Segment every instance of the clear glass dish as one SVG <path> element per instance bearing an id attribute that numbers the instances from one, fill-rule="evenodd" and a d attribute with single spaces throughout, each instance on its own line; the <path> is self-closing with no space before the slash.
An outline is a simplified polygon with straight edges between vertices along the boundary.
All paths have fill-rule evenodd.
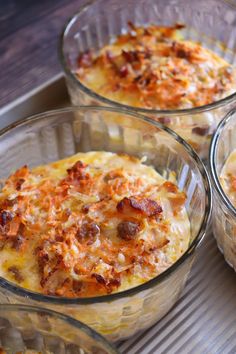
<path id="1" fill-rule="evenodd" d="M 221 185 L 219 178 L 224 165 L 231 152 L 236 149 L 236 111 L 234 110 L 227 114 L 218 127 L 213 137 L 210 150 L 210 170 L 213 183 L 213 206 L 214 204 L 212 222 L 213 232 L 219 248 L 223 254 L 228 264 L 236 270 L 236 210 L 230 200 L 225 193 Z"/>
<path id="2" fill-rule="evenodd" d="M 128 20 L 137 25 L 147 25 L 153 23 L 160 25 L 172 25 L 178 22 L 187 26 L 183 33 L 185 38 L 196 41 L 200 41 L 202 45 L 212 50 L 231 64 L 235 64 L 235 51 L 236 47 L 235 34 L 236 6 L 227 1 L 217 0 L 193 0 L 189 1 L 183 0 L 128 0 L 124 2 L 119 0 L 94 0 L 82 8 L 67 24 L 61 37 L 60 50 L 60 56 L 71 100 L 74 105 L 83 104 L 90 104 L 120 107 L 130 109 L 137 113 L 141 113 L 165 124 L 189 142 L 201 157 L 207 159 L 211 137 L 222 117 L 232 108 L 232 104 L 236 98 L 236 93 L 211 104 L 195 108 L 178 110 L 154 110 L 124 105 L 120 102 L 111 101 L 86 87 L 80 82 L 75 73 L 77 68 L 77 61 L 80 54 L 89 49 L 93 49 L 95 52 L 105 45 L 109 43 L 113 37 L 128 30 Z"/>
<path id="3" fill-rule="evenodd" d="M 118 354 L 118 351 L 111 346 L 103 337 L 82 323 L 68 316 L 49 310 L 37 307 L 21 305 L 5 304 L 0 304 L 0 352 L 8 354 L 19 353 L 40 354 L 38 353 L 59 354 Z"/>
<path id="4" fill-rule="evenodd" d="M 134 114 L 122 109 L 99 107 L 76 107 L 43 113 L 14 124 L 0 132 L 0 178 L 4 178 L 17 168 L 24 165 L 35 166 L 66 157 L 80 151 L 85 151 L 97 150 L 128 153 L 140 157 L 147 156 L 146 164 L 152 164 L 160 174 L 168 179 L 169 173 L 175 171 L 178 187 L 187 194 L 186 208 L 191 226 L 191 240 L 189 248 L 178 261 L 160 275 L 141 285 L 119 293 L 97 297 L 72 299 L 46 296 L 28 291 L 0 278 L 0 302 L 23 303 L 47 307 L 72 316 L 87 324 L 111 340 L 118 340 L 130 336 L 143 329 L 148 328 L 168 312 L 180 296 L 193 262 L 196 248 L 205 234 L 209 219 L 211 206 L 211 191 L 206 170 L 197 155 L 181 138 L 164 126 L 140 115 Z"/>

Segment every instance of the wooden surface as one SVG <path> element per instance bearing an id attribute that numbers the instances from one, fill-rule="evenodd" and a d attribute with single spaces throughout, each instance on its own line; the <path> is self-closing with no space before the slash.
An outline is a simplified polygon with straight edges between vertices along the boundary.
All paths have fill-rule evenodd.
<path id="1" fill-rule="evenodd" d="M 37 1 L 27 0 L 0 0 L 0 108 L 48 80 L 62 70 L 59 61 L 57 52 L 59 36 L 64 25 L 68 18 L 72 16 L 87 0 L 41 0 Z"/>

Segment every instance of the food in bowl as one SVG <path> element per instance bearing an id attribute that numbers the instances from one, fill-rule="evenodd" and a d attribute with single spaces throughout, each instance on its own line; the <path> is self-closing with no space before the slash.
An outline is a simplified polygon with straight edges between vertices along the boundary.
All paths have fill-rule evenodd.
<path id="1" fill-rule="evenodd" d="M 83 84 L 95 92 L 111 100 L 135 107 L 164 110 L 186 109 L 206 105 L 216 101 L 233 93 L 236 89 L 236 72 L 233 67 L 213 51 L 203 47 L 200 43 L 184 39 L 180 32 L 185 26 L 180 24 L 170 27 L 157 26 L 137 27 L 130 23 L 130 31 L 120 35 L 109 44 L 100 49 L 98 53 L 87 51 L 81 54 L 78 59 L 78 65 L 77 76 Z"/>
<path id="2" fill-rule="evenodd" d="M 225 163 L 222 169 L 220 176 L 220 182 L 222 186 L 225 193 L 228 197 L 234 206 L 236 207 L 236 150 L 235 150 L 230 153 L 230 154 Z"/>
<path id="3" fill-rule="evenodd" d="M 174 172 L 167 181 L 151 166 L 143 165 L 143 160 L 124 154 L 119 154 L 108 152 L 96 151 L 77 154 L 62 160 L 31 169 L 24 165 L 6 179 L 0 195 L 0 240 L 1 244 L 0 257 L 0 275 L 4 278 L 34 292 L 71 298 L 98 296 L 126 290 L 148 281 L 164 271 L 179 259 L 189 246 L 190 240 L 190 224 L 185 207 L 186 195 L 176 185 Z"/>
<path id="4" fill-rule="evenodd" d="M 75 73 L 79 81 L 92 92 L 107 99 L 112 103 L 116 102 L 132 109 L 145 109 L 146 114 L 168 126 L 189 142 L 203 158 L 207 158 L 210 139 L 212 133 L 219 122 L 222 116 L 209 111 L 202 113 L 186 116 L 186 110 L 183 119 L 176 111 L 185 110 L 206 106 L 233 94 L 236 90 L 236 70 L 231 64 L 217 54 L 200 43 L 190 39 L 185 39 L 182 32 L 186 30 L 184 25 L 180 24 L 170 27 L 151 25 L 144 27 L 137 27 L 129 23 L 130 30 L 112 39 L 110 43 L 104 46 L 97 51 L 89 50 L 79 54 L 78 61 L 78 66 Z M 72 101 L 77 104 L 76 93 L 72 88 Z M 169 116 L 171 112 L 176 113 L 174 117 Z M 167 113 L 157 114 L 162 111 Z"/>
<path id="5" fill-rule="evenodd" d="M 214 190 L 213 188 L 214 203 L 212 223 L 213 232 L 217 242 L 218 247 L 223 254 L 228 264 L 236 270 L 236 144 L 236 129 L 235 110 L 231 110 L 224 118 L 219 125 L 213 137 L 210 152 L 210 169 Z"/>
<path id="6" fill-rule="evenodd" d="M 185 285 L 198 248 L 206 232 L 211 208 L 211 193 L 208 177 L 204 166 L 194 151 L 186 143 L 170 130 L 160 124 L 140 115 L 125 110 L 105 107 L 83 107 L 79 106 L 42 113 L 24 120 L 4 129 L 0 133 L 0 158 L 1 162 L 0 177 L 5 181 L 12 173 L 26 164 L 32 169 L 38 166 L 47 166 L 52 162 L 67 158 L 79 152 L 84 153 L 92 151 L 104 151 L 117 154 L 121 152 L 137 158 L 141 161 L 145 157 L 145 165 L 153 167 L 163 179 L 173 183 L 178 186 L 182 199 L 186 198 L 184 203 L 191 230 L 191 235 L 187 250 L 172 264 L 166 269 L 155 277 L 137 286 L 121 291 L 117 291 L 99 296 L 75 297 L 55 296 L 30 290 L 15 281 L 0 276 L 0 302 L 22 303 L 46 307 L 71 316 L 85 323 L 111 340 L 115 341 L 129 337 L 142 330 L 146 329 L 162 318 L 174 305 L 179 298 Z M 167 206 L 161 205 L 164 211 Z"/>

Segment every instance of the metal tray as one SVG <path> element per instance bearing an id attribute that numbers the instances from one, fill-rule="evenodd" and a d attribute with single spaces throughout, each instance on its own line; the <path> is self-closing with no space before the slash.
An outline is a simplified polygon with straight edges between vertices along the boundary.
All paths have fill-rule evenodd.
<path id="1" fill-rule="evenodd" d="M 164 318 L 151 328 L 117 345 L 121 353 L 132 354 L 149 354 L 153 353 L 164 354 L 184 353 L 209 354 L 236 354 L 236 276 L 234 272 L 225 262 L 222 255 L 218 250 L 213 236 L 209 235 L 203 242 L 197 253 L 197 257 L 182 296 L 175 306 Z M 69 100 L 63 76 L 59 75 L 48 82 L 6 106 L 0 110 L 0 129 L 5 126 L 23 117 L 50 109 L 69 105 Z"/>

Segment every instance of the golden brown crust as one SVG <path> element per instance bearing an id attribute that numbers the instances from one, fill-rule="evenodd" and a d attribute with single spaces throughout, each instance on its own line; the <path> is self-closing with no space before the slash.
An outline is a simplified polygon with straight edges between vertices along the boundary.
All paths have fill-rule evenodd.
<path id="1" fill-rule="evenodd" d="M 204 48 L 198 43 L 182 40 L 179 32 L 184 26 L 180 24 L 171 27 L 151 26 L 144 28 L 135 26 L 129 22 L 130 31 L 117 37 L 113 43 L 103 48 L 99 54 L 88 52 L 83 53 L 78 60 L 78 78 L 86 85 L 96 90 L 93 86 L 98 70 L 103 79 L 101 86 L 97 87 L 98 93 L 108 98 L 116 100 L 116 96 L 121 102 L 125 98 L 125 104 L 129 103 L 129 96 L 131 105 L 145 108 L 168 109 L 187 108 L 205 105 L 213 102 L 229 94 L 236 85 L 236 77 L 235 72 L 229 64 L 212 52 Z M 95 72 L 92 82 L 87 78 L 91 76 Z"/>
<path id="2" fill-rule="evenodd" d="M 164 193 L 173 205 L 173 211 L 177 213 L 183 209 L 186 197 L 172 182 L 161 182 L 157 185 L 149 185 L 139 176 L 125 170 L 125 162 L 131 164 L 133 171 L 141 165 L 140 161 L 130 156 L 114 155 L 114 159 L 121 159 L 120 166 L 106 168 L 90 165 L 79 160 L 63 170 L 57 179 L 50 174 L 51 169 L 47 167 L 31 171 L 25 166 L 17 171 L 7 179 L 0 198 L 0 244 L 3 249 L 9 247 L 15 251 L 21 259 L 25 252 L 29 252 L 34 259 L 38 270 L 41 290 L 44 294 L 72 297 L 89 296 L 106 294 L 117 290 L 125 277 L 134 274 L 138 270 L 147 274 L 155 274 L 158 252 L 166 247 L 169 242 L 169 223 L 165 219 L 162 206 L 158 196 L 150 197 L 152 191 L 156 193 Z M 20 269 L 17 264 L 11 264 L 7 270 L 13 280 L 20 284 L 25 280 Z M 24 181 L 19 189 L 18 182 L 22 177 Z M 148 170 L 153 179 L 156 174 Z"/>

